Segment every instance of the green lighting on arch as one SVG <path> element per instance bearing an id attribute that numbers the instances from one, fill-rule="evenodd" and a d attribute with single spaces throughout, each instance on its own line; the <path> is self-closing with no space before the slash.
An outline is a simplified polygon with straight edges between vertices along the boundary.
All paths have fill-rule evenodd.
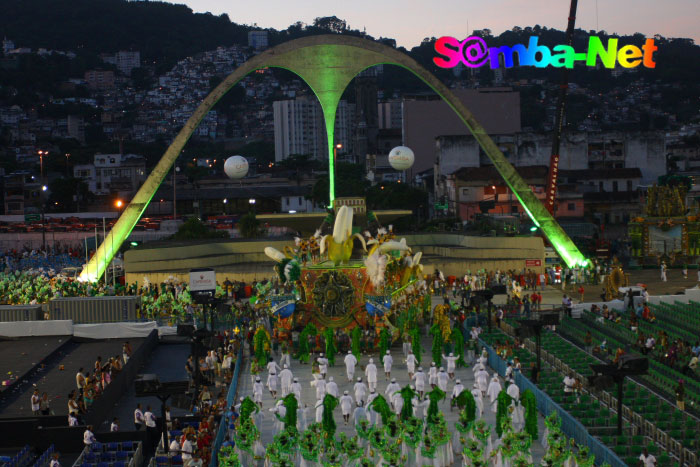
<path id="1" fill-rule="evenodd" d="M 337 106 L 344 91 L 353 78 L 365 69 L 382 64 L 396 65 L 410 71 L 430 87 L 453 109 L 469 129 L 535 224 L 540 228 L 569 267 L 584 263 L 585 258 L 506 158 L 464 104 L 439 80 L 410 57 L 388 46 L 360 38 L 340 35 L 320 35 L 299 39 L 281 44 L 255 56 L 235 70 L 207 96 L 184 125 L 163 156 L 122 214 L 81 274 L 79 279 L 92 281 L 99 279 L 146 209 L 152 198 L 172 167 L 181 151 L 204 117 L 230 89 L 251 72 L 268 67 L 283 68 L 295 73 L 307 83 L 318 98 L 323 111 L 327 135 L 329 158 L 329 202 L 331 206 L 335 197 L 335 162 L 333 157 L 334 127 Z"/>

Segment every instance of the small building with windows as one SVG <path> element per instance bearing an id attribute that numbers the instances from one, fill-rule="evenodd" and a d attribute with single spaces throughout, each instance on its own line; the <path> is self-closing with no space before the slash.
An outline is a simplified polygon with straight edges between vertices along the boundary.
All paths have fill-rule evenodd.
<path id="1" fill-rule="evenodd" d="M 101 196 L 113 194 L 123 197 L 131 197 L 140 187 L 147 178 L 146 165 L 146 159 L 142 156 L 134 154 L 95 154 L 93 164 L 82 164 L 74 166 L 73 173 L 74 177 L 82 179 L 88 184 L 88 189 L 96 195 Z"/>

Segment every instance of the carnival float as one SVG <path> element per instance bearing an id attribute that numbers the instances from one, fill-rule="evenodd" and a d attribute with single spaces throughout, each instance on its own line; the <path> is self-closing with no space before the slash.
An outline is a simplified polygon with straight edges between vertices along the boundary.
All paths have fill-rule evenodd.
<path id="1" fill-rule="evenodd" d="M 655 184 L 647 189 L 644 211 L 643 215 L 635 217 L 630 220 L 628 231 L 631 256 L 638 265 L 659 265 L 662 261 L 670 266 L 674 265 L 679 266 L 693 261 L 694 257 L 700 256 L 700 218 L 690 213 L 687 204 L 688 182 L 682 179 L 668 181 L 664 186 Z"/>
<path id="2" fill-rule="evenodd" d="M 362 227 L 353 225 L 354 213 L 351 206 L 344 205 L 338 207 L 326 217 L 320 228 L 309 238 L 296 238 L 294 244 L 287 246 L 281 251 L 271 247 L 265 247 L 265 254 L 273 260 L 277 281 L 258 291 L 254 306 L 267 308 L 275 319 L 278 332 L 283 334 L 311 323 L 318 331 L 341 328 L 348 333 L 356 327 L 364 329 L 375 327 L 378 335 L 385 328 L 394 340 L 400 333 L 399 312 L 406 318 L 406 311 L 417 313 L 426 306 L 425 282 L 423 278 L 420 251 L 414 254 L 404 239 L 397 240 L 391 227 L 383 228 L 371 212 L 367 213 L 367 225 Z"/>

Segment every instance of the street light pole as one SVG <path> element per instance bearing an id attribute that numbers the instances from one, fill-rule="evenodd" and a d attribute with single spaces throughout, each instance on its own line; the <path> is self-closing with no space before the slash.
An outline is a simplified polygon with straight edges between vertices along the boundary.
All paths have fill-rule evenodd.
<path id="1" fill-rule="evenodd" d="M 46 237 L 45 220 L 44 193 L 47 189 L 47 185 L 42 185 L 41 190 L 40 202 L 41 206 L 41 212 L 42 234 L 42 243 L 43 251 L 46 252 Z"/>
<path id="2" fill-rule="evenodd" d="M 337 150 L 342 148 L 344 146 L 340 143 L 336 143 L 338 144 L 335 144 L 333 149 L 334 153 L 334 165 L 337 161 Z"/>
<path id="3" fill-rule="evenodd" d="M 180 168 L 176 166 L 173 171 L 173 220 L 176 220 L 176 201 L 177 203 L 176 193 L 177 179 L 176 175 L 180 170 Z"/>

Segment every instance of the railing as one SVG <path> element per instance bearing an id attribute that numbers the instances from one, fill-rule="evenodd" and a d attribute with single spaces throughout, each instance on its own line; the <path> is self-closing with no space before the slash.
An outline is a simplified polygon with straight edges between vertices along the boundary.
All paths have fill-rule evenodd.
<path id="1" fill-rule="evenodd" d="M 520 372 L 516 372 L 515 379 L 516 384 L 522 392 L 529 389 L 534 393 L 538 409 L 545 417 L 556 411 L 561 420 L 561 428 L 566 436 L 575 440 L 578 445 L 587 445 L 594 456 L 596 465 L 608 463 L 613 467 L 626 467 L 626 463 L 621 460 L 616 454 L 594 437 L 589 434 L 585 427 L 524 376 Z M 505 376 L 506 364 L 489 345 L 480 339 L 480 344 L 488 351 L 488 364 L 501 376 Z"/>
<path id="2" fill-rule="evenodd" d="M 227 394 L 227 404 L 222 414 L 217 433 L 212 449 L 212 454 L 210 467 L 218 467 L 218 454 L 224 439 L 225 434 L 228 429 L 229 423 L 229 409 L 233 404 L 237 390 L 240 371 L 243 361 L 243 353 L 244 345 L 241 345 L 238 353 L 233 376 L 232 381 Z"/>

